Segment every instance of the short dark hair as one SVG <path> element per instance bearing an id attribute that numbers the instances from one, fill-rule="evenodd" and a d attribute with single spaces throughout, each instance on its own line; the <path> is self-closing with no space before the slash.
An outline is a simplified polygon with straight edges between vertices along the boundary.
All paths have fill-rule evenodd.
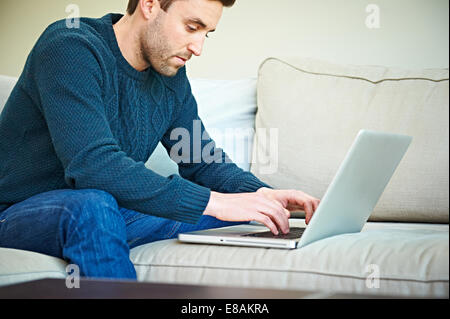
<path id="1" fill-rule="evenodd" d="M 139 0 L 129 0 L 128 6 L 127 9 L 127 14 L 132 15 L 135 11 L 139 2 Z M 180 0 L 158 0 L 162 9 L 163 10 L 167 12 L 172 3 Z M 236 0 L 210 0 L 213 1 L 219 1 L 226 7 L 232 7 L 234 4 Z"/>

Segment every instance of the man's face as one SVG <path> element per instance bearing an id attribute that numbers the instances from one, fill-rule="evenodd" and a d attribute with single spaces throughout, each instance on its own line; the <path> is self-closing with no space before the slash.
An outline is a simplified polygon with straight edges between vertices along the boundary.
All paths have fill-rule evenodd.
<path id="1" fill-rule="evenodd" d="M 147 24 L 142 30 L 139 37 L 141 54 L 143 59 L 155 69 L 159 73 L 166 76 L 174 76 L 177 72 L 193 55 L 200 56 L 205 39 L 208 33 L 214 31 L 220 19 L 224 7 L 220 1 L 204 0 L 180 0 L 172 3 L 166 13 L 160 8 L 158 2 L 152 9 L 153 19 L 149 20 Z"/>

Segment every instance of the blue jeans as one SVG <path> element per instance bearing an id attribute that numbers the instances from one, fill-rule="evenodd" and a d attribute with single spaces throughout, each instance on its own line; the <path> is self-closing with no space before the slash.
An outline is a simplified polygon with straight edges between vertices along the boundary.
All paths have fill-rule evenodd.
<path id="1" fill-rule="evenodd" d="M 182 232 L 221 227 L 238 224 L 231 222 L 224 222 L 210 216 L 202 216 L 197 224 L 184 223 L 145 214 L 119 207 L 114 197 L 107 192 L 91 189 L 79 190 L 64 189 L 51 191 L 36 195 L 22 202 L 13 205 L 0 212 L 0 247 L 27 250 L 41 253 L 61 258 L 70 263 L 78 265 L 82 277 L 136 279 L 136 273 L 133 265 L 129 258 L 130 249 L 139 245 L 165 239 L 173 238 Z"/>

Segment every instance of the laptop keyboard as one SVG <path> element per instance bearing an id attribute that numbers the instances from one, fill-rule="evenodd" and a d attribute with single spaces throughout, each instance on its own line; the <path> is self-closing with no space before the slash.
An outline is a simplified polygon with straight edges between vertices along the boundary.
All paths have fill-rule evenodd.
<path id="1" fill-rule="evenodd" d="M 293 228 L 290 228 L 290 232 L 288 234 L 284 234 L 280 231 L 278 235 L 274 235 L 271 231 L 252 233 L 243 235 L 243 236 L 248 237 L 268 238 L 279 239 L 297 239 L 301 237 L 306 228 L 295 227 L 291 227 Z"/>

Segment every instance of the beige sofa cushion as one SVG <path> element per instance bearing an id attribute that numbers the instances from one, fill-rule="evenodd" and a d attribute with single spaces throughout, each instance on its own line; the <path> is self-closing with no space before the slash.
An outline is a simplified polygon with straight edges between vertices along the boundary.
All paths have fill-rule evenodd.
<path id="1" fill-rule="evenodd" d="M 277 188 L 286 189 L 299 189 L 319 198 L 323 196 L 359 130 L 366 129 L 411 135 L 413 142 L 384 192 L 369 220 L 429 222 L 449 222 L 449 94 L 448 69 L 404 70 L 373 66 L 336 65 L 312 59 L 293 58 L 289 59 L 270 58 L 263 62 L 259 70 L 257 91 L 258 109 L 256 120 L 256 135 L 251 170 L 259 178 Z M 270 151 L 271 145 L 269 138 L 263 136 L 261 128 L 278 128 L 278 151 Z M 265 163 L 267 155 L 270 161 Z"/>
<path id="2" fill-rule="evenodd" d="M 1 75 L 0 76 L 0 114 L 13 88 L 17 81 L 17 78 Z"/>
<path id="3" fill-rule="evenodd" d="M 175 239 L 156 242 L 140 246 L 132 249 L 130 255 L 136 269 L 139 281 L 164 282 L 183 284 L 218 285 L 242 287 L 336 292 L 383 295 L 449 297 L 449 230 L 448 225 L 436 224 L 378 223 L 367 223 L 361 233 L 339 235 L 318 241 L 299 249 L 292 250 L 194 244 L 181 243 Z M 305 227 L 304 219 L 290 219 L 291 227 Z"/>
<path id="4" fill-rule="evenodd" d="M 64 278 L 67 276 L 66 269 L 67 264 L 64 260 L 50 256 L 34 252 L 29 251 L 5 248 L 0 248 L 0 286 L 2 286 L 46 278 Z"/>

